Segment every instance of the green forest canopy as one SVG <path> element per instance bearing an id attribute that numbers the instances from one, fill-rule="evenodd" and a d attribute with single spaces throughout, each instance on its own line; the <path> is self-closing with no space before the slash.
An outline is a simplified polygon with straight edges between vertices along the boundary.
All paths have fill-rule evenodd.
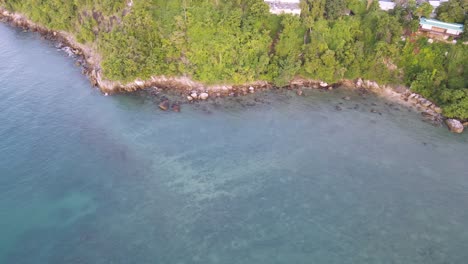
<path id="1" fill-rule="evenodd" d="M 302 16 L 280 15 L 270 15 L 268 5 L 261 0 L 133 0 L 131 8 L 125 0 L 0 0 L 0 4 L 11 10 L 23 13 L 35 21 L 53 29 L 71 31 L 80 42 L 91 44 L 103 55 L 102 70 L 108 79 L 128 81 L 138 78 L 146 79 L 153 75 L 185 75 L 206 83 L 231 83 L 236 84 L 259 80 L 268 80 L 280 86 L 297 76 L 333 82 L 343 79 L 367 78 L 383 83 L 402 83 L 441 105 L 446 116 L 468 119 L 468 53 L 466 44 L 428 43 L 426 38 L 402 38 L 418 28 L 417 17 L 428 13 L 427 8 L 417 8 L 414 1 L 401 1 L 391 13 L 379 10 L 377 1 L 353 0 L 301 0 Z M 466 24 L 466 0 L 451 0 L 441 6 L 437 12 L 442 19 Z"/>

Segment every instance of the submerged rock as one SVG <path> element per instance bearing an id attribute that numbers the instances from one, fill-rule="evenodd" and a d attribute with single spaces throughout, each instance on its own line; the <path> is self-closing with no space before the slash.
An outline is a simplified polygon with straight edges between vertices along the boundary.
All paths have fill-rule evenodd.
<path id="1" fill-rule="evenodd" d="M 348 96 L 346 96 L 341 99 L 348 101 L 352 99 Z"/>
<path id="2" fill-rule="evenodd" d="M 440 115 L 439 115 L 433 111 L 429 110 L 421 113 L 422 117 L 423 115 L 423 120 L 430 123 L 435 126 L 440 126 L 442 120 L 441 119 Z"/>
<path id="3" fill-rule="evenodd" d="M 169 100 L 165 100 L 163 101 L 159 104 L 159 108 L 164 111 L 167 111 L 168 110 L 170 105 Z"/>
<path id="4" fill-rule="evenodd" d="M 450 131 L 456 133 L 462 133 L 464 129 L 464 127 L 462 123 L 458 120 L 454 119 L 447 119 L 445 122 L 447 125 Z"/>
<path id="5" fill-rule="evenodd" d="M 338 111 L 341 111 L 343 109 L 338 105 L 336 107 L 335 105 L 335 109 Z"/>
<path id="6" fill-rule="evenodd" d="M 303 91 L 300 89 L 299 88 L 296 92 L 296 93 L 298 96 L 302 96 L 303 95 Z"/>
<path id="7" fill-rule="evenodd" d="M 175 112 L 180 112 L 181 109 L 180 104 L 176 102 L 176 104 L 175 102 L 172 106 L 172 110 Z"/>

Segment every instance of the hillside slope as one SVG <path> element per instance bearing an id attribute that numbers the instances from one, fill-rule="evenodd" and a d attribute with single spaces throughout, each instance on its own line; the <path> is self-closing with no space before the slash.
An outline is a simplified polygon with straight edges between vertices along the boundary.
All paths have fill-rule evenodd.
<path id="1" fill-rule="evenodd" d="M 100 54 L 102 71 L 106 79 L 128 81 L 148 78 L 155 75 L 184 76 L 206 83 L 229 83 L 236 84 L 260 80 L 270 81 L 278 85 L 284 85 L 295 76 L 334 82 L 343 79 L 367 78 L 383 83 L 403 83 L 441 105 L 446 116 L 468 119 L 468 51 L 466 45 L 438 43 L 428 44 L 426 38 L 410 38 L 402 42 L 402 33 L 417 29 L 417 19 L 412 17 L 414 11 L 412 6 L 400 7 L 391 14 L 378 9 L 377 1 L 368 6 L 367 1 L 355 0 L 304 0 L 301 4 L 303 11 L 301 17 L 271 15 L 263 0 L 132 0 L 77 0 L 71 1 L 49 0 L 0 0 L 0 5 L 10 10 L 24 14 L 34 21 L 52 29 L 67 31 Z"/>

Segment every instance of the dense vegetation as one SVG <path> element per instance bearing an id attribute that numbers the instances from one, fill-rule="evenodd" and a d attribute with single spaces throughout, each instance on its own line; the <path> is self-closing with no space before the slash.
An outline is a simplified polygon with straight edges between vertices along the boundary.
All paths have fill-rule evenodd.
<path id="1" fill-rule="evenodd" d="M 257 80 L 267 80 L 283 86 L 295 75 L 332 82 L 345 78 L 352 79 L 360 77 L 386 83 L 402 83 L 440 104 L 446 116 L 468 119 L 468 46 L 461 44 L 435 43 L 429 44 L 426 38 L 412 34 L 418 27 L 418 17 L 427 16 L 431 11 L 427 5 L 416 6 L 415 1 L 399 0 L 395 10 L 388 12 L 380 11 L 376 0 L 305 0 L 301 2 L 302 13 L 300 17 L 287 15 L 277 16 L 269 14 L 268 5 L 261 0 L 133 0 L 131 7 L 125 0 L 0 0 L 0 5 L 27 15 L 32 19 L 54 29 L 70 31 L 76 35 L 79 41 L 93 45 L 103 56 L 102 68 L 106 78 L 117 80 L 145 79 L 152 75 L 185 75 L 206 83 L 242 83 Z M 436 11 L 440 19 L 466 24 L 466 0 L 451 0 Z"/>

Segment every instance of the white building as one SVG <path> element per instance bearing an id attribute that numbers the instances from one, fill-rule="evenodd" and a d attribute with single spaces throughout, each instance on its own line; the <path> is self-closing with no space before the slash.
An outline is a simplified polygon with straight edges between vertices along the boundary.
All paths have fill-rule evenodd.
<path id="1" fill-rule="evenodd" d="M 431 6 L 433 6 L 434 10 L 434 12 L 436 8 L 440 6 L 440 4 L 445 3 L 443 2 L 448 2 L 448 0 L 430 0 L 428 1 Z"/>
<path id="2" fill-rule="evenodd" d="M 386 11 L 391 10 L 395 8 L 395 3 L 391 0 L 380 0 L 379 3 L 380 9 Z"/>
<path id="3" fill-rule="evenodd" d="M 275 14 L 287 14 L 300 15 L 301 11 L 300 4 L 300 0 L 264 0 L 270 7 L 270 13 Z"/>

